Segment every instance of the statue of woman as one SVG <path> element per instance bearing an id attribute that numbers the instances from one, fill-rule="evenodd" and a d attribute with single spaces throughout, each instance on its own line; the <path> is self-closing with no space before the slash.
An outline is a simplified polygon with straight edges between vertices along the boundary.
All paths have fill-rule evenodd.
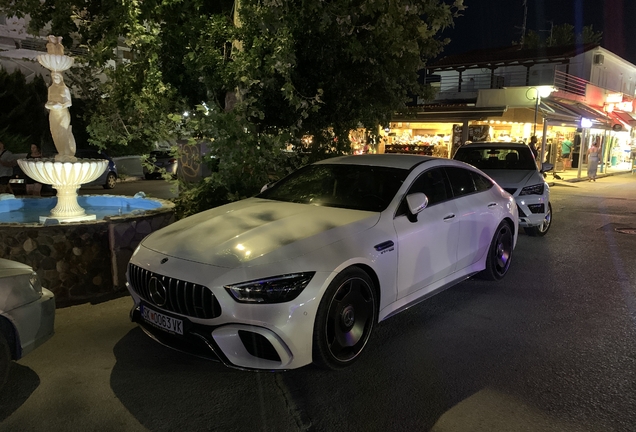
<path id="1" fill-rule="evenodd" d="M 76 145 L 72 130 L 70 114 L 68 108 L 72 105 L 70 92 L 64 83 L 62 74 L 57 72 L 51 72 L 52 83 L 48 90 L 48 100 L 45 106 L 49 111 L 49 118 L 50 128 L 53 140 L 58 153 L 55 160 L 62 161 L 68 161 L 75 162 L 75 157 Z"/>

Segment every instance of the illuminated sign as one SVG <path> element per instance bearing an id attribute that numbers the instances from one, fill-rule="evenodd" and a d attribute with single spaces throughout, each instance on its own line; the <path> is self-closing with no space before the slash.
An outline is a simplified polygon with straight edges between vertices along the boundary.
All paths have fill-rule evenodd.
<path id="1" fill-rule="evenodd" d="M 604 110 L 607 112 L 613 112 L 614 110 L 618 110 L 631 113 L 632 112 L 634 112 L 634 108 L 633 101 L 624 101 L 626 102 L 609 103 L 605 104 Z"/>
<path id="2" fill-rule="evenodd" d="M 606 100 L 605 102 L 609 104 L 610 103 L 619 103 L 623 101 L 623 97 L 622 93 L 611 93 L 606 96 Z"/>

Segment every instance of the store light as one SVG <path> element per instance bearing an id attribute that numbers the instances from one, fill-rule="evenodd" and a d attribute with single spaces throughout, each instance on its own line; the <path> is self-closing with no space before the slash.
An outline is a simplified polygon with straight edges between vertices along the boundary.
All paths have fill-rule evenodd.
<path id="1" fill-rule="evenodd" d="M 581 127 L 584 128 L 591 128 L 593 124 L 591 119 L 583 118 L 581 120 Z"/>

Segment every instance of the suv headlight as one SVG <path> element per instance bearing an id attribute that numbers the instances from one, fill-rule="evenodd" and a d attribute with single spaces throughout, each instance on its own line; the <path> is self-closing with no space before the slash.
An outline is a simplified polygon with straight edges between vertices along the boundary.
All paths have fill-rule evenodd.
<path id="1" fill-rule="evenodd" d="M 277 276 L 230 285 L 223 286 L 238 303 L 262 303 L 266 304 L 281 303 L 293 300 L 300 294 L 314 276 L 315 272 L 304 272 Z"/>
<path id="2" fill-rule="evenodd" d="M 519 195 L 519 196 L 526 195 L 543 195 L 545 186 L 544 182 L 536 185 L 524 187 L 521 191 Z"/>

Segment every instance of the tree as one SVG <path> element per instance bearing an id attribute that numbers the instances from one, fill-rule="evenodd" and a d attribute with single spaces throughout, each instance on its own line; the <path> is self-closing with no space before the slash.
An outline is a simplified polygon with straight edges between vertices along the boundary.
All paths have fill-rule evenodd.
<path id="1" fill-rule="evenodd" d="M 9 73 L 0 67 L 0 138 L 11 151 L 15 153 L 29 152 L 31 144 L 37 144 L 45 150 L 53 147 L 51 138 L 46 110 L 44 106 L 47 96 L 47 87 L 41 76 L 35 77 L 32 81 L 27 83 L 24 75 L 18 71 Z"/>
<path id="2" fill-rule="evenodd" d="M 253 193 L 258 182 L 285 172 L 280 168 L 261 163 L 290 145 L 310 151 L 311 159 L 350 151 L 349 131 L 363 126 L 373 131 L 406 103 L 409 94 L 424 95 L 425 89 L 418 82 L 418 72 L 426 60 L 437 55 L 448 41 L 436 39 L 440 31 L 452 25 L 454 16 L 464 8 L 462 0 L 289 0 L 225 0 L 212 2 L 204 0 L 57 0 L 0 0 L 0 6 L 15 14 L 32 14 L 31 30 L 39 30 L 51 21 L 51 32 L 65 36 L 65 44 L 74 39 L 87 50 L 82 63 L 109 78 L 104 82 L 77 77 L 83 96 L 93 101 L 87 108 L 91 141 L 101 146 L 147 145 L 175 129 L 196 141 L 206 140 L 220 162 L 217 176 L 223 176 L 223 165 L 233 160 L 238 165 L 249 166 L 250 180 L 241 185 L 233 185 L 235 170 L 211 183 L 228 187 L 228 198 L 233 199 Z M 121 36 L 131 51 L 131 61 L 121 61 L 115 68 L 107 67 Z M 312 136 L 310 149 L 301 147 L 301 139 Z M 172 113 L 171 123 L 165 113 Z"/>
<path id="3" fill-rule="evenodd" d="M 535 49 L 545 47 L 567 46 L 568 45 L 594 43 L 599 44 L 602 39 L 602 32 L 595 32 L 592 25 L 583 27 L 580 33 L 576 33 L 573 25 L 565 23 L 559 25 L 555 25 L 550 29 L 549 34 L 542 36 L 539 32 L 532 30 L 528 31 L 524 39 L 524 48 Z M 547 33 L 548 30 L 543 31 Z"/>

